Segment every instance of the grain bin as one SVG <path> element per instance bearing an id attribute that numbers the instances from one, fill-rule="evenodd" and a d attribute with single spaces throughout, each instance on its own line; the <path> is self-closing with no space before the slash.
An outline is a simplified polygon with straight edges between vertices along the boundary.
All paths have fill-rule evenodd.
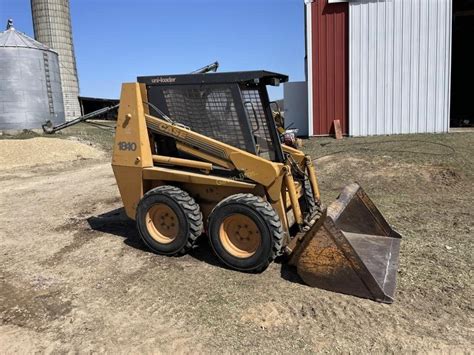
<path id="1" fill-rule="evenodd" d="M 65 118 L 59 66 L 57 53 L 47 47 L 24 34 L 15 30 L 13 22 L 9 19 L 6 31 L 0 33 L 0 130 L 39 129 L 45 121 L 50 120 L 55 124 L 63 123 Z"/>
<path id="2" fill-rule="evenodd" d="M 38 41 L 48 46 L 59 53 L 59 60 L 66 120 L 71 120 L 81 115 L 81 110 L 79 102 L 79 86 L 74 48 L 73 42 L 69 0 L 31 0 L 31 5 L 35 38 Z"/>

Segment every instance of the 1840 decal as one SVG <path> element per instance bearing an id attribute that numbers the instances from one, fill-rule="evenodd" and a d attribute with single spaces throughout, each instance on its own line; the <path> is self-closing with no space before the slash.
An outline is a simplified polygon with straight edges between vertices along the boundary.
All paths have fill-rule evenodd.
<path id="1" fill-rule="evenodd" d="M 137 147 L 136 143 L 132 142 L 128 142 L 122 141 L 118 143 L 119 150 L 126 151 L 134 151 L 138 148 Z"/>

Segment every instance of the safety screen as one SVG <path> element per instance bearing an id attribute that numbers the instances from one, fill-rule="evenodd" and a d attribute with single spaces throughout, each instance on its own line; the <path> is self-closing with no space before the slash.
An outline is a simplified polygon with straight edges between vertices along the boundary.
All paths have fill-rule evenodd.
<path id="1" fill-rule="evenodd" d="M 247 113 L 250 120 L 252 133 L 255 140 L 258 155 L 264 158 L 274 161 L 275 159 L 275 149 L 270 131 L 269 125 L 267 121 L 259 90 L 257 89 L 244 89 L 242 92 L 242 96 Z"/>
<path id="2" fill-rule="evenodd" d="M 181 85 L 170 87 L 160 87 L 169 116 L 175 121 L 190 127 L 194 131 L 218 140 L 233 146 L 250 152 L 255 153 L 253 145 L 248 130 L 248 124 L 239 119 L 233 92 L 233 90 L 238 90 L 238 87 L 233 88 L 229 86 L 217 85 L 195 86 L 197 85 Z"/>

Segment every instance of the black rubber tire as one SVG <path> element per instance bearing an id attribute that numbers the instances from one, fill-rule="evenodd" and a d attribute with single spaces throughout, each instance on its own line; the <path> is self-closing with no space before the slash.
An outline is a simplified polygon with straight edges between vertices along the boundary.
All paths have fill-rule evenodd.
<path id="1" fill-rule="evenodd" d="M 203 233 L 203 217 L 199 206 L 193 198 L 186 192 L 176 187 L 169 185 L 165 185 L 153 189 L 147 192 L 140 201 L 137 208 L 136 218 L 136 222 L 140 237 L 145 244 L 154 252 L 158 254 L 174 256 L 175 255 L 183 255 L 193 247 L 197 239 Z M 178 218 L 180 228 L 177 237 L 171 243 L 167 244 L 160 243 L 151 236 L 146 226 L 146 216 L 149 209 L 157 203 L 165 204 L 171 208 Z"/>
<path id="2" fill-rule="evenodd" d="M 303 195 L 306 206 L 306 211 L 311 215 L 318 208 L 318 204 L 314 197 L 310 181 L 309 181 L 308 177 L 305 177 L 303 187 L 304 191 L 304 195 Z"/>
<path id="3" fill-rule="evenodd" d="M 214 208 L 209 217 L 208 224 L 208 234 L 211 246 L 217 256 L 224 264 L 233 269 L 248 272 L 260 272 L 266 269 L 275 258 L 281 254 L 282 246 L 284 237 L 284 233 L 279 216 L 269 203 L 260 197 L 247 193 L 243 193 L 230 196 L 223 200 Z M 252 219 L 255 223 L 260 231 L 261 239 L 261 244 L 253 255 L 247 258 L 239 258 L 229 254 L 222 244 L 219 237 L 219 227 L 226 217 L 237 213 L 242 214 Z"/>

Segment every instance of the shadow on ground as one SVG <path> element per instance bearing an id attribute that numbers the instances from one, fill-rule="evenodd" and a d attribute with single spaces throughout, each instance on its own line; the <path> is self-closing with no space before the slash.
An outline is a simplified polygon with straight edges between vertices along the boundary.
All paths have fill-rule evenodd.
<path id="1" fill-rule="evenodd" d="M 151 252 L 141 240 L 136 229 L 135 222 L 126 215 L 124 208 L 118 208 L 96 216 L 89 217 L 87 221 L 91 229 L 104 233 L 113 235 L 124 238 L 124 243 L 129 246 L 144 252 Z M 198 260 L 220 268 L 230 269 L 220 262 L 213 252 L 205 235 L 202 235 L 197 242 L 197 247 L 187 254 Z M 300 277 L 296 274 L 296 268 L 287 264 L 284 258 L 280 257 L 275 262 L 281 265 L 281 269 L 280 273 L 282 278 L 288 281 L 300 284 L 304 284 Z"/>
<path id="2" fill-rule="evenodd" d="M 280 275 L 284 280 L 302 285 L 306 285 L 297 273 L 296 267 L 288 264 L 284 262 L 278 260 L 281 264 L 281 268 Z"/>
<path id="3" fill-rule="evenodd" d="M 124 242 L 125 244 L 141 251 L 150 252 L 147 246 L 141 241 L 134 221 L 129 218 L 126 214 L 124 208 L 118 208 L 97 216 L 88 217 L 87 221 L 91 229 L 101 232 L 124 238 Z M 197 247 L 188 253 L 192 257 L 196 259 L 207 263 L 214 266 L 226 268 L 225 266 L 221 264 L 217 258 L 213 253 L 205 235 L 202 235 L 197 242 Z"/>
<path id="4" fill-rule="evenodd" d="M 125 213 L 124 208 L 118 208 L 97 216 L 88 217 L 87 221 L 91 229 L 104 233 L 118 236 L 124 238 L 124 244 L 143 251 L 150 252 L 140 239 L 133 220 L 128 218 Z"/>

